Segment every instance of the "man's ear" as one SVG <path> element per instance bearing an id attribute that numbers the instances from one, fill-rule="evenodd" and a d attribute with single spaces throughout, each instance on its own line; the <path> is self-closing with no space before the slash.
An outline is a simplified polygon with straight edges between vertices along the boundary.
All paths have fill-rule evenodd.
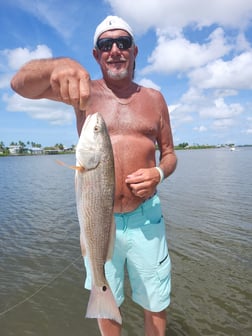
<path id="1" fill-rule="evenodd" d="M 93 55 L 96 61 L 99 63 L 99 57 L 98 50 L 95 48 L 93 48 Z"/>
<path id="2" fill-rule="evenodd" d="M 138 47 L 136 45 L 134 48 L 134 56 L 136 57 L 138 53 Z"/>

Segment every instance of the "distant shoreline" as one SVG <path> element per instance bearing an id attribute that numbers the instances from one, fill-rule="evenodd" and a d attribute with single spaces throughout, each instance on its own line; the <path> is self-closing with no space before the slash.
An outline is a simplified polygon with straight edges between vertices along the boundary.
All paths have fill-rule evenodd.
<path id="1" fill-rule="evenodd" d="M 0 153 L 0 157 L 7 157 L 12 156 L 10 157 L 25 156 L 30 156 L 59 155 L 75 154 L 75 151 L 62 151 L 58 150 L 50 151 L 47 150 L 42 153 L 18 153 L 14 154 L 8 153 Z M 175 151 L 188 150 L 200 150 L 205 149 L 203 150 L 212 149 L 222 149 L 231 150 L 237 148 L 248 148 L 252 147 L 252 145 L 241 145 L 233 147 L 227 146 L 207 146 L 201 145 L 203 146 L 188 146 L 184 147 L 178 146 L 174 146 Z"/>
<path id="2" fill-rule="evenodd" d="M 34 157 L 41 156 L 56 155 L 60 155 L 75 154 L 75 151 L 56 151 L 52 152 L 46 152 L 37 154 L 31 153 L 23 153 L 9 154 L 11 153 L 5 154 L 1 154 L 0 152 L 0 157 L 17 157 L 21 156 L 24 157 L 29 157 L 33 156 Z"/>

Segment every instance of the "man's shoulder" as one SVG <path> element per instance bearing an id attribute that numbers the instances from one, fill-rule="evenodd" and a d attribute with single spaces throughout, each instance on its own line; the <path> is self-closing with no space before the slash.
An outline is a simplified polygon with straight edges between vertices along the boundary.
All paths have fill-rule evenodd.
<path id="1" fill-rule="evenodd" d="M 162 93 L 156 88 L 140 85 L 139 86 L 141 90 L 143 95 L 150 97 L 152 99 L 162 99 L 163 97 Z"/>
<path id="2" fill-rule="evenodd" d="M 91 86 L 98 87 L 96 86 L 101 86 L 101 84 L 102 80 L 100 79 L 92 79 L 90 80 Z"/>

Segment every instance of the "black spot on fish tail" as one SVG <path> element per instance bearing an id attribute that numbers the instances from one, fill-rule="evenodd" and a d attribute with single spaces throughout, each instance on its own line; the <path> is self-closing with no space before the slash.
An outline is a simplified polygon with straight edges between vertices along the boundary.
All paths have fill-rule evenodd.
<path id="1" fill-rule="evenodd" d="M 104 285 L 102 288 L 102 292 L 103 290 L 104 292 L 107 290 L 107 286 Z"/>

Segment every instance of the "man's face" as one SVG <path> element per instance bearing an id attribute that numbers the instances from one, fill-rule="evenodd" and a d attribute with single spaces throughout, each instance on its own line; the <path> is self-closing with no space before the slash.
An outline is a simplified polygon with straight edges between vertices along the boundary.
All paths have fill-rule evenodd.
<path id="1" fill-rule="evenodd" d="M 104 77 L 115 80 L 120 80 L 129 77 L 131 80 L 133 76 L 133 70 L 135 58 L 137 54 L 137 48 L 134 43 L 130 44 L 131 38 L 127 32 L 123 30 L 110 30 L 112 31 L 107 31 L 100 35 L 98 45 L 100 47 L 93 49 L 93 54 L 98 63 L 100 64 Z M 110 38 L 115 39 L 115 41 L 109 40 Z"/>

